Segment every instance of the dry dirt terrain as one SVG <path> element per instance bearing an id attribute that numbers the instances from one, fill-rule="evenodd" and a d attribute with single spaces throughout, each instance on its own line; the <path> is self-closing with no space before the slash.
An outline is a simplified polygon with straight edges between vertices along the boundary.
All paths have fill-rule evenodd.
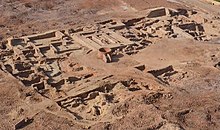
<path id="1" fill-rule="evenodd" d="M 71 130 L 75 129 L 80 130 L 88 129 L 99 130 L 220 130 L 220 124 L 220 8 L 219 4 L 213 4 L 206 0 L 84 0 L 1 0 L 0 5 L 0 99 L 0 130 L 42 130 Z"/>

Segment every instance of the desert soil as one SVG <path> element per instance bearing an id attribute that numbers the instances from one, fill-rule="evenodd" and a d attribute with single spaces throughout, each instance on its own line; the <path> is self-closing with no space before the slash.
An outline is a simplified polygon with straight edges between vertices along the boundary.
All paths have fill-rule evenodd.
<path id="1" fill-rule="evenodd" d="M 26 130 L 33 129 L 52 130 L 56 129 L 67 130 L 77 129 L 108 130 L 138 130 L 220 130 L 220 124 L 220 30 L 220 21 L 219 6 L 210 4 L 203 1 L 185 0 L 69 0 L 2 0 L 0 4 L 0 61 L 0 129 L 5 130 L 22 129 Z M 111 62 L 107 63 L 97 57 L 98 49 L 85 43 L 78 44 L 76 37 L 89 39 L 93 36 L 104 38 L 112 33 L 114 46 L 121 46 L 117 43 L 122 39 L 132 44 L 118 49 L 112 49 Z M 64 49 L 52 44 L 52 39 L 49 44 L 47 38 L 34 39 L 40 34 L 52 30 L 56 30 L 54 34 L 61 33 L 66 45 L 66 41 L 76 42 L 71 47 L 70 53 L 58 51 Z M 149 11 L 158 7 L 165 7 L 166 11 L 175 12 L 173 15 L 159 16 L 155 18 L 150 18 Z M 26 59 L 22 52 L 35 50 L 35 46 L 38 51 Z M 17 40 L 28 38 L 34 40 L 18 42 L 23 44 L 13 46 L 13 38 Z M 29 77 L 33 79 L 39 79 L 37 84 L 26 81 Z M 60 82 L 49 84 L 50 80 L 54 80 L 59 75 Z M 34 45 L 35 42 L 48 44 L 50 46 Z M 56 58 L 51 48 L 57 49 Z M 109 19 L 113 21 L 101 23 Z M 51 49 L 45 51 L 45 46 Z M 26 72 L 31 74 L 26 77 Z M 106 39 L 100 41 L 106 43 Z M 119 29 L 113 25 L 118 25 Z M 56 38 L 60 36 L 51 36 Z"/>

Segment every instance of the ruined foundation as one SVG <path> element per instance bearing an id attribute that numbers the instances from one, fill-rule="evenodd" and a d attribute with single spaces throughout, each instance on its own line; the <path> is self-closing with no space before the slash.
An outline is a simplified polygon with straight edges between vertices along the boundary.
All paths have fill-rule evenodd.
<path id="1" fill-rule="evenodd" d="M 133 72 L 138 75 L 143 73 L 149 77 L 157 79 L 160 84 L 165 85 L 170 85 L 169 79 L 179 72 L 174 69 L 172 65 L 156 70 L 147 69 L 144 64 L 140 64 L 138 61 L 129 59 L 153 44 L 157 44 L 160 39 L 188 39 L 194 41 L 210 41 L 220 36 L 220 32 L 215 32 L 209 31 L 210 27 L 220 30 L 220 26 L 213 26 L 220 21 L 216 20 L 209 21 L 205 16 L 198 20 L 197 12 L 185 10 L 177 10 L 161 7 L 148 10 L 144 16 L 123 20 L 118 20 L 112 19 L 96 23 L 93 25 L 63 30 L 52 30 L 44 33 L 14 38 L 9 38 L 3 49 L 1 49 L 1 69 L 20 81 L 25 87 L 31 87 L 45 97 L 53 99 L 61 109 L 70 114 L 76 120 L 81 123 L 85 123 L 96 121 L 102 121 L 101 118 L 105 116 L 105 111 L 111 108 L 110 102 L 114 105 L 123 101 L 123 99 L 114 102 L 114 98 L 117 97 L 115 93 L 119 91 L 121 95 L 139 90 L 154 91 L 147 83 L 131 79 L 115 81 L 110 82 L 106 80 L 115 76 L 110 74 L 102 66 L 112 67 L 111 64 L 116 64 L 123 56 L 127 58 L 122 62 L 124 66 L 129 66 L 128 70 Z M 98 61 L 93 61 L 99 63 L 99 74 L 93 67 L 80 64 L 81 57 L 86 56 L 92 58 L 93 53 Z M 144 103 L 148 105 L 161 98 L 170 98 L 170 96 L 159 92 L 151 92 L 149 97 L 143 97 Z M 32 120 L 23 119 L 14 127 L 17 129 L 29 124 Z M 94 99 L 98 100 L 98 105 L 89 106 L 92 108 L 81 108 L 80 104 L 92 103 Z M 113 116 L 122 117 L 126 111 L 118 112 L 118 109 L 112 109 Z M 82 110 L 80 114 L 73 112 L 79 109 Z M 111 120 L 111 117 L 106 117 L 106 121 Z M 160 85 L 158 85 L 156 90 L 160 90 Z M 126 104 L 118 107 L 127 107 Z M 219 63 L 214 66 L 219 68 Z M 77 63 L 73 57 L 79 60 Z M 85 116 L 79 116 L 82 112 Z M 181 73 L 183 77 L 187 74 Z M 93 118 L 97 116 L 97 120 Z M 117 68 L 113 71 L 118 71 Z M 57 94 L 52 95 L 53 92 Z"/>

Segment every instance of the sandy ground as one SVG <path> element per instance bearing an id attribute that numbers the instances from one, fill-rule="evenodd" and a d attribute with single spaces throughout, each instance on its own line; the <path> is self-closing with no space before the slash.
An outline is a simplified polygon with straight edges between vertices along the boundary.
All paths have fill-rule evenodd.
<path id="1" fill-rule="evenodd" d="M 197 41 L 193 39 L 183 38 L 165 38 L 157 39 L 155 43 L 150 45 L 133 55 L 120 54 L 114 62 L 108 64 L 97 58 L 97 52 L 93 51 L 88 54 L 82 52 L 72 53 L 66 58 L 60 61 L 61 70 L 67 75 L 79 76 L 84 75 L 92 75 L 77 82 L 70 87 L 56 88 L 39 91 L 31 87 L 25 86 L 17 79 L 10 74 L 3 71 L 2 66 L 0 72 L 0 129 L 8 130 L 15 129 L 41 129 L 50 130 L 59 129 L 66 130 L 75 129 L 112 130 L 119 129 L 124 130 L 128 129 L 141 130 L 216 130 L 220 129 L 219 123 L 220 113 L 219 89 L 220 77 L 219 63 L 220 61 L 220 47 L 217 40 L 218 36 L 212 36 L 216 39 L 208 41 Z M 130 18 L 145 15 L 146 9 L 163 6 L 175 9 L 182 8 L 190 9 L 194 1 L 188 5 L 168 2 L 164 0 L 114 0 L 110 1 L 104 0 L 49 0 L 45 1 L 39 0 L 7 0 L 0 4 L 0 41 L 3 42 L 8 38 L 12 36 L 18 37 L 42 32 L 54 29 L 59 30 L 93 24 L 98 21 L 102 21 L 111 18 L 124 20 Z M 210 17 L 220 17 L 214 13 L 219 12 L 219 7 L 209 5 L 207 6 L 203 4 L 192 7 L 200 13 L 214 11 L 210 13 Z M 218 32 L 212 30 L 218 29 L 217 25 L 206 31 L 207 35 Z M 5 55 L 2 43 L 1 52 L 1 60 L 3 60 Z M 134 66 L 145 65 L 144 69 L 138 69 Z M 198 22 L 200 17 L 195 17 Z M 209 24 L 203 25 L 209 28 Z M 182 0 L 187 3 L 189 0 Z"/>
<path id="2" fill-rule="evenodd" d="M 164 6 L 167 7 L 179 7 L 163 0 L 156 1 L 144 0 L 125 0 L 127 1 L 115 0 L 111 1 L 103 0 L 99 1 L 95 0 L 68 0 L 64 2 L 61 0 L 49 0 L 45 1 L 31 0 L 15 0 L 13 1 L 3 1 L 0 10 L 0 27 L 1 39 L 10 37 L 11 36 L 19 36 L 36 33 L 43 32 L 48 30 L 68 28 L 85 24 L 86 23 L 91 23 L 98 20 L 101 20 L 113 17 L 117 18 L 118 17 L 122 17 L 126 18 L 133 14 L 129 13 L 130 12 L 140 11 L 148 8 Z"/>
<path id="3" fill-rule="evenodd" d="M 209 3 L 215 5 L 220 5 L 220 3 L 214 0 L 205 0 Z"/>

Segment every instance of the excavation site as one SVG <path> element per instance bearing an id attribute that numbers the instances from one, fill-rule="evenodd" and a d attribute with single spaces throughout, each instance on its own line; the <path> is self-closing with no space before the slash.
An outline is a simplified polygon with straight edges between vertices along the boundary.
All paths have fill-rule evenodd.
<path id="1" fill-rule="evenodd" d="M 0 106 L 0 130 L 130 130 L 220 130 L 220 1 L 216 0 L 43 0 L 0 0 Z"/>

